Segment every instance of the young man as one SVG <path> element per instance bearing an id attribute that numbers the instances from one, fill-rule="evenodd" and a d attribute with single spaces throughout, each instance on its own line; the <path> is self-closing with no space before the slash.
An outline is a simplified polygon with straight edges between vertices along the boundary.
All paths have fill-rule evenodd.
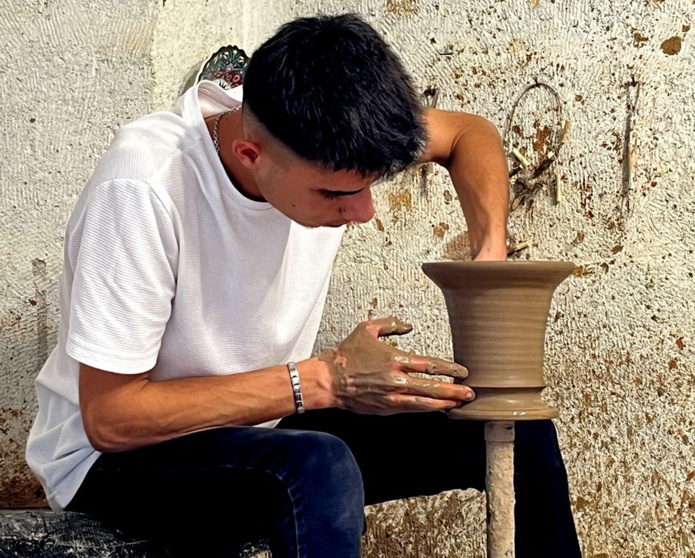
<path id="1" fill-rule="evenodd" d="M 469 387 L 410 377 L 413 371 L 465 377 L 466 369 L 452 362 L 401 352 L 377 338 L 408 333 L 411 327 L 391 317 L 362 323 L 332 351 L 311 357 L 332 266 L 346 222 L 367 223 L 373 215 L 371 184 L 422 160 L 446 165 L 461 200 L 476 259 L 505 259 L 507 170 L 497 131 L 480 116 L 419 109 L 417 95 L 397 58 L 372 28 L 355 16 L 305 18 L 286 24 L 252 56 L 242 88 L 227 92 L 207 81 L 184 93 L 175 110 L 144 117 L 121 129 L 87 184 L 68 225 L 61 290 L 61 338 L 37 380 L 39 412 L 28 442 L 27 459 L 44 485 L 51 507 L 97 514 L 160 539 L 174 556 L 229 556 L 241 541 L 267 537 L 275 557 L 359 557 L 364 504 L 467 487 L 484 488 L 484 443 L 480 424 L 448 420 L 443 412 L 475 397 Z M 517 556 L 579 557 L 564 468 L 551 422 L 519 423 L 516 450 Z"/>

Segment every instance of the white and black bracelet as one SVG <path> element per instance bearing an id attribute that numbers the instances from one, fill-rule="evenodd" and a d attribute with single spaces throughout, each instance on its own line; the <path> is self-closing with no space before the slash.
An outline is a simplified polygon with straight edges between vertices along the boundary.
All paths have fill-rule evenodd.
<path id="1" fill-rule="evenodd" d="M 301 387 L 301 383 L 298 371 L 295 362 L 288 362 L 287 367 L 289 371 L 293 392 L 295 405 L 297 414 L 301 414 L 305 412 L 303 397 Z"/>

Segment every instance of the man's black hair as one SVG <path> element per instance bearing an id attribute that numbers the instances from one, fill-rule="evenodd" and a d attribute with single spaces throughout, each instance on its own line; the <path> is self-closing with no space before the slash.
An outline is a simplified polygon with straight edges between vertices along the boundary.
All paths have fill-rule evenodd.
<path id="1" fill-rule="evenodd" d="M 421 110 L 415 90 L 398 57 L 373 28 L 355 14 L 297 19 L 284 25 L 251 56 L 244 78 L 244 103 L 270 133 L 303 159 L 319 163 L 326 169 L 355 171 L 364 176 L 388 176 L 400 171 L 415 161 L 421 153 L 425 142 L 425 132 Z"/>

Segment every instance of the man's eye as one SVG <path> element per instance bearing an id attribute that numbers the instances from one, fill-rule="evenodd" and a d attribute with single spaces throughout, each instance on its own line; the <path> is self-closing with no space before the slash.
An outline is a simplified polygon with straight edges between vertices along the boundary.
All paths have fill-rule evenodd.
<path id="1" fill-rule="evenodd" d="M 339 197 L 339 196 L 329 191 L 322 190 L 320 193 L 325 199 L 333 200 Z"/>

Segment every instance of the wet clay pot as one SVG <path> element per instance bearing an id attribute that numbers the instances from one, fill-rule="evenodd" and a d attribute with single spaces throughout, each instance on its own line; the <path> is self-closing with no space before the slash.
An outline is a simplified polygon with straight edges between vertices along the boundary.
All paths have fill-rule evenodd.
<path id="1" fill-rule="evenodd" d="M 468 368 L 469 376 L 464 382 L 476 391 L 476 399 L 461 408 L 448 412 L 450 418 L 481 420 L 532 420 L 558 417 L 557 410 L 546 405 L 541 398 L 541 392 L 545 386 L 543 372 L 545 333 L 552 295 L 556 288 L 576 267 L 569 262 L 530 261 L 507 262 L 458 262 L 424 263 L 423 272 L 443 290 L 449 316 L 453 342 L 454 360 Z"/>

